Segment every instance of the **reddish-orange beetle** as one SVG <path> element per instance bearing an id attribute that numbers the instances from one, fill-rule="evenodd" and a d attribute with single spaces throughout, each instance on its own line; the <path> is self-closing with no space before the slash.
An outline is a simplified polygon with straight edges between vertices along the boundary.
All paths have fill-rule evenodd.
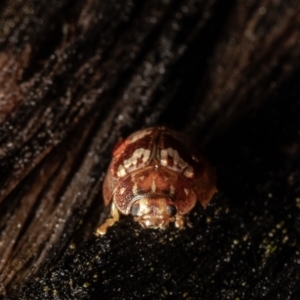
<path id="1" fill-rule="evenodd" d="M 165 127 L 152 127 L 134 133 L 124 140 L 116 145 L 113 155 L 103 186 L 103 196 L 106 206 L 112 202 L 111 215 L 104 224 L 99 227 L 96 234 L 100 235 L 105 233 L 108 227 L 113 225 L 119 218 L 119 212 L 125 215 L 131 214 L 140 225 L 145 228 L 166 228 L 170 222 L 175 222 L 175 227 L 184 228 L 184 216 L 195 206 L 197 198 L 205 209 L 216 191 L 216 182 L 214 173 L 208 161 L 200 153 L 193 150 L 187 137 L 180 133 Z"/>

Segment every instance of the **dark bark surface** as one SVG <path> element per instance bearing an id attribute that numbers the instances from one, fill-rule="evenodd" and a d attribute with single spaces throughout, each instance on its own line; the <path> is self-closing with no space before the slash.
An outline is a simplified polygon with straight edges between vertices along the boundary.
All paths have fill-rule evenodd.
<path id="1" fill-rule="evenodd" d="M 207 0 L 113 1 L 22 0 L 0 2 L 0 299 L 300 299 L 300 293 L 300 68 L 300 3 L 291 0 L 237 1 Z M 121 138 L 139 129 L 158 124 L 167 124 L 190 135 L 198 144 L 203 146 L 217 172 L 219 192 L 205 211 L 198 204 L 189 216 L 188 225 L 182 232 L 172 227 L 164 231 L 143 229 L 129 217 L 124 217 L 101 238 L 94 237 L 95 230 L 107 215 L 101 195 L 102 183 L 114 144 Z"/>

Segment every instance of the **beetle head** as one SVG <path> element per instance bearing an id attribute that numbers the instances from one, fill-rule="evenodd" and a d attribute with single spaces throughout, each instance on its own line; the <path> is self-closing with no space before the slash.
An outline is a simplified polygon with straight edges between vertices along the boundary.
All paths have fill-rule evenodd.
<path id="1" fill-rule="evenodd" d="M 150 198 L 152 197 L 142 197 L 133 202 L 130 211 L 136 221 L 140 223 L 143 228 L 153 228 L 155 229 L 160 228 L 164 229 L 168 226 L 169 222 L 175 222 L 175 217 L 177 210 L 175 206 L 168 198 L 164 197 Z"/>

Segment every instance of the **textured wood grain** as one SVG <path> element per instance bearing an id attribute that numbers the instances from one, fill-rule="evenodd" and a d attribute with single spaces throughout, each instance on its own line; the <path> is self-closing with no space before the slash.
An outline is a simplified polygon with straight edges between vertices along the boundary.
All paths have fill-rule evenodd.
<path id="1" fill-rule="evenodd" d="M 300 148 L 299 25 L 300 7 L 298 1 L 288 0 L 240 1 L 202 0 L 101 1 L 22 0 L 0 2 L 0 298 L 7 299 L 282 299 L 296 299 L 299 294 L 300 267 L 299 216 Z M 167 124 L 186 133 L 206 148 L 206 153 L 217 170 L 219 193 L 205 211 L 198 205 L 190 216 L 190 224 L 183 232 L 172 228 L 165 231 L 143 230 L 128 217 L 124 218 L 101 239 L 92 234 L 107 214 L 101 194 L 101 186 L 114 144 L 121 138 L 141 128 L 158 124 Z"/>

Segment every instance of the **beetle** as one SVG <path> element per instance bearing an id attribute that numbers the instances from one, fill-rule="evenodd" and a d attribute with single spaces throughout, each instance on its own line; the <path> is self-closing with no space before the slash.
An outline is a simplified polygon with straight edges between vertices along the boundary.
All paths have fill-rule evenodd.
<path id="1" fill-rule="evenodd" d="M 192 210 L 198 200 L 205 209 L 216 192 L 216 177 L 208 160 L 198 151 L 193 148 L 187 136 L 164 126 L 143 129 L 132 134 L 126 139 L 117 143 L 114 149 L 112 159 L 103 183 L 103 197 L 105 206 L 111 204 L 110 217 L 97 229 L 96 234 L 101 235 L 106 234 L 107 228 L 119 220 L 121 214 L 130 215 L 144 228 L 166 229 L 170 222 L 174 222 L 176 227 L 184 228 L 185 215 Z"/>

